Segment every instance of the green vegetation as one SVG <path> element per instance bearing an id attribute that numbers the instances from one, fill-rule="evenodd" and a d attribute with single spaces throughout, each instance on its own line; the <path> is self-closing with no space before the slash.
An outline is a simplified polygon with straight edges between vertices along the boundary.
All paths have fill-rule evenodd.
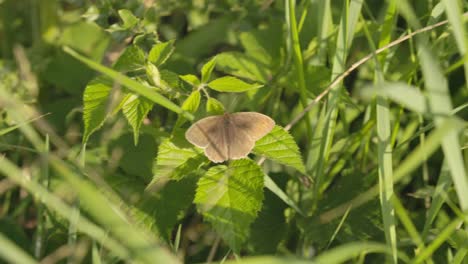
<path id="1" fill-rule="evenodd" d="M 217 1 L 136 0 L 122 1 L 24 0 L 0 0 L 0 263 L 207 263 L 468 263 L 468 89 L 468 2 L 452 0 L 432 1 L 225 0 Z M 190 144 L 184 136 L 189 125 L 206 116 L 245 111 L 261 112 L 275 120 L 277 126 L 257 142 L 249 157 L 218 164 L 211 162 L 200 149 Z"/>

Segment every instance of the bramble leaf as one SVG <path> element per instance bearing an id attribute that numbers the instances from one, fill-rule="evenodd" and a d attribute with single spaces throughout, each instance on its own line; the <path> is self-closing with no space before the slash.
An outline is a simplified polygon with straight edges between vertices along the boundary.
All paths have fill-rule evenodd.
<path id="1" fill-rule="evenodd" d="M 188 145 L 186 146 L 181 146 L 177 145 L 168 138 L 165 138 L 161 143 L 159 147 L 158 152 L 155 163 L 153 167 L 153 179 L 151 185 L 159 180 L 174 179 L 179 179 L 184 177 L 186 171 L 194 170 L 198 168 L 201 163 L 200 159 L 205 157 L 194 148 Z M 192 158 L 198 161 L 198 164 L 193 164 L 188 161 Z M 187 170 L 182 169 L 187 167 L 188 166 Z M 190 166 L 186 165 L 187 161 Z"/>
<path id="2" fill-rule="evenodd" d="M 275 126 L 271 132 L 256 142 L 255 149 L 252 151 L 256 154 L 263 155 L 268 158 L 284 165 L 290 166 L 295 168 L 301 172 L 305 174 L 305 167 L 302 160 L 299 149 L 293 137 L 285 130 L 279 126 Z"/>
<path id="3" fill-rule="evenodd" d="M 124 71 L 122 72 L 135 70 L 143 68 L 145 63 L 145 55 L 142 49 L 135 45 L 130 45 L 132 46 L 127 47 L 117 60 L 113 66 L 114 69 L 118 71 Z"/>
<path id="4" fill-rule="evenodd" d="M 118 11 L 118 13 L 123 22 L 122 28 L 127 29 L 129 29 L 135 26 L 139 21 L 139 19 L 133 15 L 133 14 L 130 10 L 124 9 L 122 9 Z"/>
<path id="5" fill-rule="evenodd" d="M 216 56 L 214 57 L 206 63 L 203 66 L 201 70 L 201 79 L 202 83 L 205 83 L 210 79 L 211 75 L 212 72 L 215 67 L 216 63 Z"/>
<path id="6" fill-rule="evenodd" d="M 170 56 L 172 53 L 174 49 L 174 40 L 170 40 L 170 41 L 159 43 L 154 45 L 150 51 L 148 56 L 148 60 L 157 66 L 159 66 L 165 62 Z"/>
<path id="7" fill-rule="evenodd" d="M 111 81 L 103 77 L 99 77 L 88 83 L 83 94 L 83 102 L 84 106 L 83 113 L 84 130 L 83 141 L 85 144 L 88 140 L 90 135 L 103 125 L 104 122 L 107 117 L 107 109 L 109 97 L 112 87 Z"/>
<path id="8" fill-rule="evenodd" d="M 128 94 L 123 101 L 122 107 L 122 111 L 127 120 L 133 129 L 134 137 L 134 144 L 137 145 L 139 136 L 139 130 L 144 119 L 152 108 L 154 104 L 153 102 L 146 98 L 135 94 Z"/>
<path id="9" fill-rule="evenodd" d="M 248 231 L 251 224 L 257 216 L 258 212 L 261 208 L 263 200 L 264 175 L 261 169 L 256 163 L 249 159 L 243 159 L 230 162 L 228 166 L 222 165 L 212 167 L 199 179 L 194 202 L 206 220 L 211 223 L 214 228 L 221 236 L 224 240 L 235 252 L 239 252 L 248 235 Z"/>

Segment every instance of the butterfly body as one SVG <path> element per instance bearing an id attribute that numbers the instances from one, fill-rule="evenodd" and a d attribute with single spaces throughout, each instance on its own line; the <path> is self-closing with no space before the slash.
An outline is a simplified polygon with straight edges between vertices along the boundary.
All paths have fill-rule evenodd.
<path id="1" fill-rule="evenodd" d="M 217 163 L 232 159 L 240 159 L 246 157 L 254 147 L 256 141 L 264 136 L 273 129 L 275 122 L 268 116 L 255 112 L 240 112 L 231 114 L 227 113 L 222 115 L 206 117 L 193 124 L 187 131 L 185 135 L 189 142 L 201 148 L 204 148 L 205 155 L 212 161 Z"/>

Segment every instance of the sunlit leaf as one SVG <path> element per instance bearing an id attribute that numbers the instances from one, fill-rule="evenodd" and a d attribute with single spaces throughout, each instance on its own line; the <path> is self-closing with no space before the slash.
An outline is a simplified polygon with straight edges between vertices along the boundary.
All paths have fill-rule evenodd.
<path id="1" fill-rule="evenodd" d="M 217 100 L 211 97 L 207 99 L 206 109 L 207 113 L 211 114 L 212 115 L 217 115 L 222 114 L 225 112 L 223 104 Z"/>
<path id="2" fill-rule="evenodd" d="M 139 69 L 143 69 L 145 62 L 145 55 L 142 49 L 135 45 L 130 45 L 132 46 L 127 47 L 117 60 L 113 66 L 114 69 L 118 71 L 130 71 Z"/>
<path id="3" fill-rule="evenodd" d="M 131 11 L 126 9 L 122 9 L 118 11 L 119 15 L 123 22 L 123 23 L 122 27 L 125 29 L 129 29 L 133 27 L 138 23 L 139 19 L 133 15 Z"/>
<path id="4" fill-rule="evenodd" d="M 182 146 L 177 145 L 168 138 L 166 138 L 161 142 L 153 169 L 154 178 L 151 184 L 159 180 L 163 180 L 171 178 L 178 179 L 184 176 L 183 173 L 180 173 L 180 166 L 186 166 L 185 163 L 191 158 L 196 158 L 197 155 L 201 155 L 196 149 L 188 145 Z M 195 164 L 189 166 L 189 169 L 196 170 Z M 179 174 L 175 173 L 177 168 L 179 168 Z"/>
<path id="5" fill-rule="evenodd" d="M 297 145 L 292 136 L 280 126 L 275 126 L 271 132 L 256 142 L 255 148 L 253 150 L 255 154 L 263 155 L 268 158 L 285 165 L 293 167 L 300 171 L 300 172 L 305 173 L 305 168 Z"/>
<path id="6" fill-rule="evenodd" d="M 108 109 L 107 110 L 109 96 L 112 88 L 112 84 L 109 80 L 102 78 L 97 78 L 90 82 L 86 87 L 83 96 L 83 103 L 84 107 L 83 112 L 83 119 L 85 130 L 84 128 L 83 142 L 87 142 L 90 135 L 103 125 L 104 122 L 107 117 Z"/>
<path id="7" fill-rule="evenodd" d="M 200 84 L 200 81 L 197 76 L 190 74 L 185 75 L 179 76 L 182 80 L 193 86 L 196 86 Z"/>
<path id="8" fill-rule="evenodd" d="M 211 74 L 216 64 L 216 57 L 213 57 L 213 58 L 203 65 L 203 66 L 201 70 L 201 81 L 202 83 L 206 83 L 210 78 L 211 76 Z"/>
<path id="9" fill-rule="evenodd" d="M 124 115 L 131 126 L 132 126 L 134 134 L 134 142 L 137 146 L 139 135 L 139 130 L 144 119 L 152 108 L 154 104 L 153 102 L 146 98 L 135 94 L 128 94 L 124 99 L 122 109 Z"/>
<path id="10" fill-rule="evenodd" d="M 199 91 L 197 90 L 195 91 L 193 91 L 190 95 L 184 102 L 182 105 L 182 109 L 187 111 L 191 113 L 195 113 L 198 109 L 200 104 L 201 96 Z M 186 120 L 183 116 L 179 116 L 177 121 L 176 122 L 176 126 L 179 126 L 184 123 L 187 119 Z"/>
<path id="11" fill-rule="evenodd" d="M 215 166 L 209 169 L 207 173 L 199 180 L 194 201 L 197 205 L 198 210 L 202 213 L 205 219 L 210 222 L 216 231 L 235 252 L 239 252 L 248 235 L 249 227 L 256 217 L 261 207 L 263 199 L 263 173 L 260 167 L 250 159 L 242 159 L 230 162 L 228 166 L 222 165 Z"/>
<path id="12" fill-rule="evenodd" d="M 242 53 L 238 52 L 225 52 L 217 55 L 217 68 L 229 74 L 236 76 L 263 83 L 267 81 L 271 73 L 267 66 L 254 60 L 254 59 Z"/>
<path id="13" fill-rule="evenodd" d="M 157 66 L 161 65 L 162 64 L 169 58 L 172 53 L 174 49 L 173 44 L 174 44 L 174 40 L 170 40 L 170 41 L 159 43 L 154 45 L 150 51 L 148 56 L 148 60 Z"/>

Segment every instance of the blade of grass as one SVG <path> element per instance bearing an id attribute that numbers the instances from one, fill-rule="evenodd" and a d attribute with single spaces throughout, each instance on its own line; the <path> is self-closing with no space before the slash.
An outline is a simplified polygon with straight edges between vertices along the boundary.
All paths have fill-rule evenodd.
<path id="1" fill-rule="evenodd" d="M 320 142 L 319 146 L 310 145 L 312 152 L 318 147 L 320 148 L 318 159 L 315 164 L 306 164 L 307 168 L 316 167 L 316 180 L 314 186 L 315 190 L 314 194 L 319 198 L 321 194 L 321 190 L 324 174 L 324 169 L 328 160 L 329 151 L 332 144 L 338 110 L 338 106 L 342 85 L 340 84 L 330 89 L 327 105 L 323 109 L 326 113 L 325 118 L 318 121 L 319 122 L 324 122 L 322 133 L 315 133 L 312 142 Z M 340 23 L 333 62 L 332 74 L 331 79 L 332 81 L 345 71 L 347 54 L 352 42 L 357 21 L 362 7 L 363 1 L 352 1 L 348 7 L 348 2 L 345 1 Z M 313 199 L 316 201 L 319 199 Z"/>
<path id="2" fill-rule="evenodd" d="M 393 151 L 391 139 L 392 137 L 389 105 L 387 99 L 379 96 L 376 99 L 376 116 L 378 147 L 378 164 L 380 201 L 385 233 L 386 241 L 392 251 L 392 262 L 397 264 L 397 242 L 395 220 L 394 216 L 395 212 L 391 199 L 394 195 L 393 184 Z M 396 19 L 396 1 L 388 1 L 388 5 L 379 42 L 379 48 L 386 46 L 390 41 Z M 384 82 L 384 66 L 388 50 L 378 56 L 375 60 L 376 67 L 374 81 L 379 84 Z M 374 53 L 376 49 L 371 38 L 364 21 L 364 28 Z"/>
<path id="3" fill-rule="evenodd" d="M 18 184 L 35 196 L 45 205 L 50 209 L 54 210 L 57 214 L 65 219 L 70 220 L 72 213 L 72 208 L 65 203 L 39 184 L 33 181 L 26 180 L 20 169 L 5 157 L 0 157 L 0 172 L 10 179 Z M 100 243 L 118 256 L 124 259 L 128 259 L 130 255 L 128 250 L 106 234 L 108 233 L 81 215 L 78 220 L 79 224 L 77 226 L 81 232 L 86 234 Z"/>
<path id="4" fill-rule="evenodd" d="M 347 218 L 347 217 L 349 214 L 351 208 L 350 206 L 341 219 L 340 222 L 332 235 L 326 247 L 328 249 L 333 241 Z"/>
<path id="5" fill-rule="evenodd" d="M 314 263 L 322 263 L 326 264 L 333 263 L 343 263 L 361 254 L 376 253 L 384 253 L 392 256 L 392 252 L 390 248 L 383 244 L 372 242 L 353 242 L 334 248 L 323 253 L 314 258 Z M 405 262 L 408 262 L 408 257 L 402 252 L 397 255 Z"/>
<path id="6" fill-rule="evenodd" d="M 303 216 L 305 215 L 302 211 L 290 197 L 285 193 L 283 191 L 279 186 L 277 186 L 275 182 L 266 174 L 264 176 L 264 183 L 265 187 L 269 189 L 271 191 L 279 198 L 298 213 Z"/>
<path id="7" fill-rule="evenodd" d="M 431 112 L 434 116 L 436 127 L 440 127 L 444 121 L 453 109 L 450 97 L 447 80 L 444 76 L 439 64 L 435 58 L 434 54 L 430 49 L 428 38 L 423 35 L 418 35 L 417 39 L 418 57 L 421 65 L 425 87 L 427 91 L 429 102 Z M 468 180 L 460 150 L 461 149 L 457 133 L 453 131 L 444 140 L 442 147 L 444 154 L 451 172 L 452 179 L 460 202 L 460 206 L 463 211 L 468 210 Z M 401 13 L 414 29 L 420 29 L 420 23 L 415 19 L 416 15 L 411 7 L 406 1 L 402 1 L 403 5 L 398 5 L 409 7 Z"/>
<path id="8" fill-rule="evenodd" d="M 465 78 L 466 82 L 468 82 L 468 59 L 467 52 L 468 44 L 465 27 L 463 21 L 461 9 L 459 5 L 459 1 L 455 0 L 443 0 L 442 2 L 444 5 L 446 14 L 449 22 L 452 27 L 452 31 L 459 51 L 462 58 L 463 58 Z"/>
<path id="9" fill-rule="evenodd" d="M 445 78 L 437 60 L 430 48 L 429 42 L 427 37 L 423 35 L 418 35 L 417 40 L 418 55 L 424 79 L 425 87 L 428 93 L 429 105 L 431 112 L 434 116 L 436 127 L 441 127 L 443 122 L 452 111 L 453 107 L 450 98 L 447 79 Z M 461 149 L 457 133 L 453 130 L 443 141 L 442 148 L 449 167 L 458 197 L 460 201 L 460 206 L 464 211 L 468 210 L 468 179 L 460 150 Z M 401 13 L 413 28 L 420 29 L 420 23 L 415 19 L 416 15 L 407 1 L 400 1 L 404 5 L 399 5 Z M 401 10 L 402 6 L 406 6 L 406 10 Z"/>
<path id="10" fill-rule="evenodd" d="M 80 203 L 95 220 L 108 228 L 129 250 L 136 259 L 143 263 L 154 263 L 155 261 L 165 263 L 178 263 L 177 258 L 168 252 L 168 250 L 158 245 L 156 239 L 148 235 L 150 232 L 140 229 L 140 226 L 132 225 L 127 216 L 121 208 L 127 208 L 126 204 L 120 200 L 117 201 L 116 195 L 110 196 L 111 190 L 105 193 L 96 186 L 87 181 L 68 164 L 55 155 L 49 155 L 49 162 L 59 176 L 65 180 L 72 186 L 79 195 Z M 35 147 L 40 149 L 44 144 L 39 135 L 28 123 L 20 127 L 26 137 Z M 11 115 L 19 123 L 24 122 L 24 119 L 27 115 L 22 107 L 18 107 L 19 103 L 15 100 L 11 99 L 7 109 Z M 16 166 L 10 163 L 3 166 L 0 161 L 0 173 L 4 167 L 10 165 L 9 169 L 14 170 Z M 66 219 L 71 220 L 71 216 L 73 212 L 70 208 Z M 113 207 L 112 204 L 119 204 L 120 208 Z M 6 93 L 1 88 L 0 94 Z M 75 167 L 79 168 L 79 164 L 74 163 Z M 3 159 L 2 162 L 5 163 L 7 159 Z M 101 189 L 106 186 L 100 186 Z M 4 174 L 10 176 L 6 173 Z"/>
<path id="11" fill-rule="evenodd" d="M 295 0 L 289 0 L 284 4 L 286 4 L 285 9 L 288 27 L 289 34 L 289 38 L 292 51 L 292 56 L 295 66 L 295 71 L 297 79 L 297 85 L 299 89 L 300 99 L 303 108 L 307 107 L 307 90 L 305 80 L 304 71 L 304 67 L 302 54 L 302 50 L 300 46 L 299 35 L 297 25 L 295 7 Z M 308 138 L 312 134 L 312 130 L 310 120 L 308 117 L 305 121 L 306 121 L 306 126 Z"/>
<path id="12" fill-rule="evenodd" d="M 0 234 L 0 255 L 2 258 L 10 263 L 34 264 L 38 263 L 37 261 L 32 258 L 29 254 L 22 249 L 17 246 L 13 241 L 11 241 L 7 238 L 1 233 Z"/>
<path id="13" fill-rule="evenodd" d="M 111 205 L 115 204 L 112 197 L 106 197 L 104 193 L 99 191 L 98 187 L 85 180 L 71 169 L 66 163 L 54 156 L 51 156 L 49 161 L 58 174 L 73 186 L 79 195 L 80 201 L 87 210 L 88 213 L 104 226 L 108 227 L 110 232 L 116 236 L 121 241 L 132 251 L 134 257 L 138 260 L 144 263 L 178 263 L 177 258 L 171 254 L 167 249 L 158 245 L 156 238 L 149 235 L 150 232 L 141 229 L 141 227 L 131 223 L 125 213 L 121 210 Z M 122 203 L 119 207 L 126 207 Z"/>
<path id="14" fill-rule="evenodd" d="M 117 82 L 123 85 L 133 92 L 137 93 L 158 104 L 176 113 L 181 114 L 186 118 L 192 122 L 194 118 L 192 114 L 184 110 L 165 97 L 161 95 L 152 89 L 112 69 L 106 67 L 96 62 L 81 55 L 75 51 L 70 48 L 65 46 L 63 49 L 65 52 L 81 62 L 87 65 L 88 67 L 108 76 Z"/>
<path id="15" fill-rule="evenodd" d="M 433 194 L 431 198 L 431 205 L 427 212 L 426 219 L 421 236 L 424 241 L 426 240 L 430 228 L 445 200 L 446 193 L 448 192 L 453 183 L 450 176 L 450 172 L 446 160 L 444 160 L 438 179 L 438 181 Z"/>
<path id="16" fill-rule="evenodd" d="M 73 202 L 72 209 L 72 214 L 70 218 L 70 220 L 68 224 L 68 235 L 67 244 L 68 248 L 69 248 L 74 251 L 77 247 L 77 232 L 78 226 L 77 228 L 79 217 L 80 217 L 79 200 L 78 198 L 74 198 L 77 199 Z M 76 263 L 75 256 L 74 254 L 70 254 L 67 259 L 67 263 L 71 264 Z"/>
<path id="17" fill-rule="evenodd" d="M 405 159 L 395 171 L 393 175 L 394 177 L 394 183 L 398 182 L 415 170 L 424 160 L 424 156 L 428 157 L 437 150 L 444 138 L 451 133 L 457 132 L 464 128 L 464 122 L 454 118 L 447 120 L 439 127 L 432 132 L 427 139 L 425 145 L 418 145 Z M 378 195 L 378 187 L 377 185 L 370 188 L 370 189 L 349 201 L 340 205 L 321 214 L 319 217 L 321 223 L 327 223 L 344 214 L 349 207 L 356 208 L 366 203 Z"/>
<path id="18" fill-rule="evenodd" d="M 299 37 L 297 26 L 295 10 L 295 0 L 288 0 L 287 3 L 286 9 L 288 13 L 288 19 L 289 19 L 288 23 L 289 27 L 290 39 L 292 46 L 291 46 L 293 53 L 293 58 L 295 65 L 296 74 L 300 95 L 300 99 L 304 108 L 307 104 L 307 97 L 305 80 L 304 73 L 304 68 L 302 54 L 302 50 L 300 46 Z"/>
<path id="19" fill-rule="evenodd" d="M 432 243 L 428 245 L 425 249 L 420 252 L 415 259 L 412 260 L 412 263 L 421 263 L 431 256 L 442 244 L 448 240 L 450 236 L 460 225 L 460 224 L 464 221 L 459 218 L 457 218 L 451 222 L 444 228 L 432 242 Z"/>
<path id="20" fill-rule="evenodd" d="M 320 61 L 321 65 L 326 65 L 328 47 L 327 46 L 327 40 L 331 31 L 330 29 L 333 25 L 332 21 L 331 14 L 330 0 L 325 0 L 323 1 L 319 1 L 315 4 L 317 4 L 317 13 L 313 15 L 317 16 L 316 22 L 317 26 L 317 35 L 318 43 L 317 56 Z"/>
<path id="21" fill-rule="evenodd" d="M 418 249 L 422 250 L 426 249 L 423 241 L 411 219 L 408 213 L 404 207 L 401 203 L 397 196 L 393 196 L 391 200 L 395 208 L 395 210 L 400 221 L 405 228 L 412 240 L 418 248 Z"/>

